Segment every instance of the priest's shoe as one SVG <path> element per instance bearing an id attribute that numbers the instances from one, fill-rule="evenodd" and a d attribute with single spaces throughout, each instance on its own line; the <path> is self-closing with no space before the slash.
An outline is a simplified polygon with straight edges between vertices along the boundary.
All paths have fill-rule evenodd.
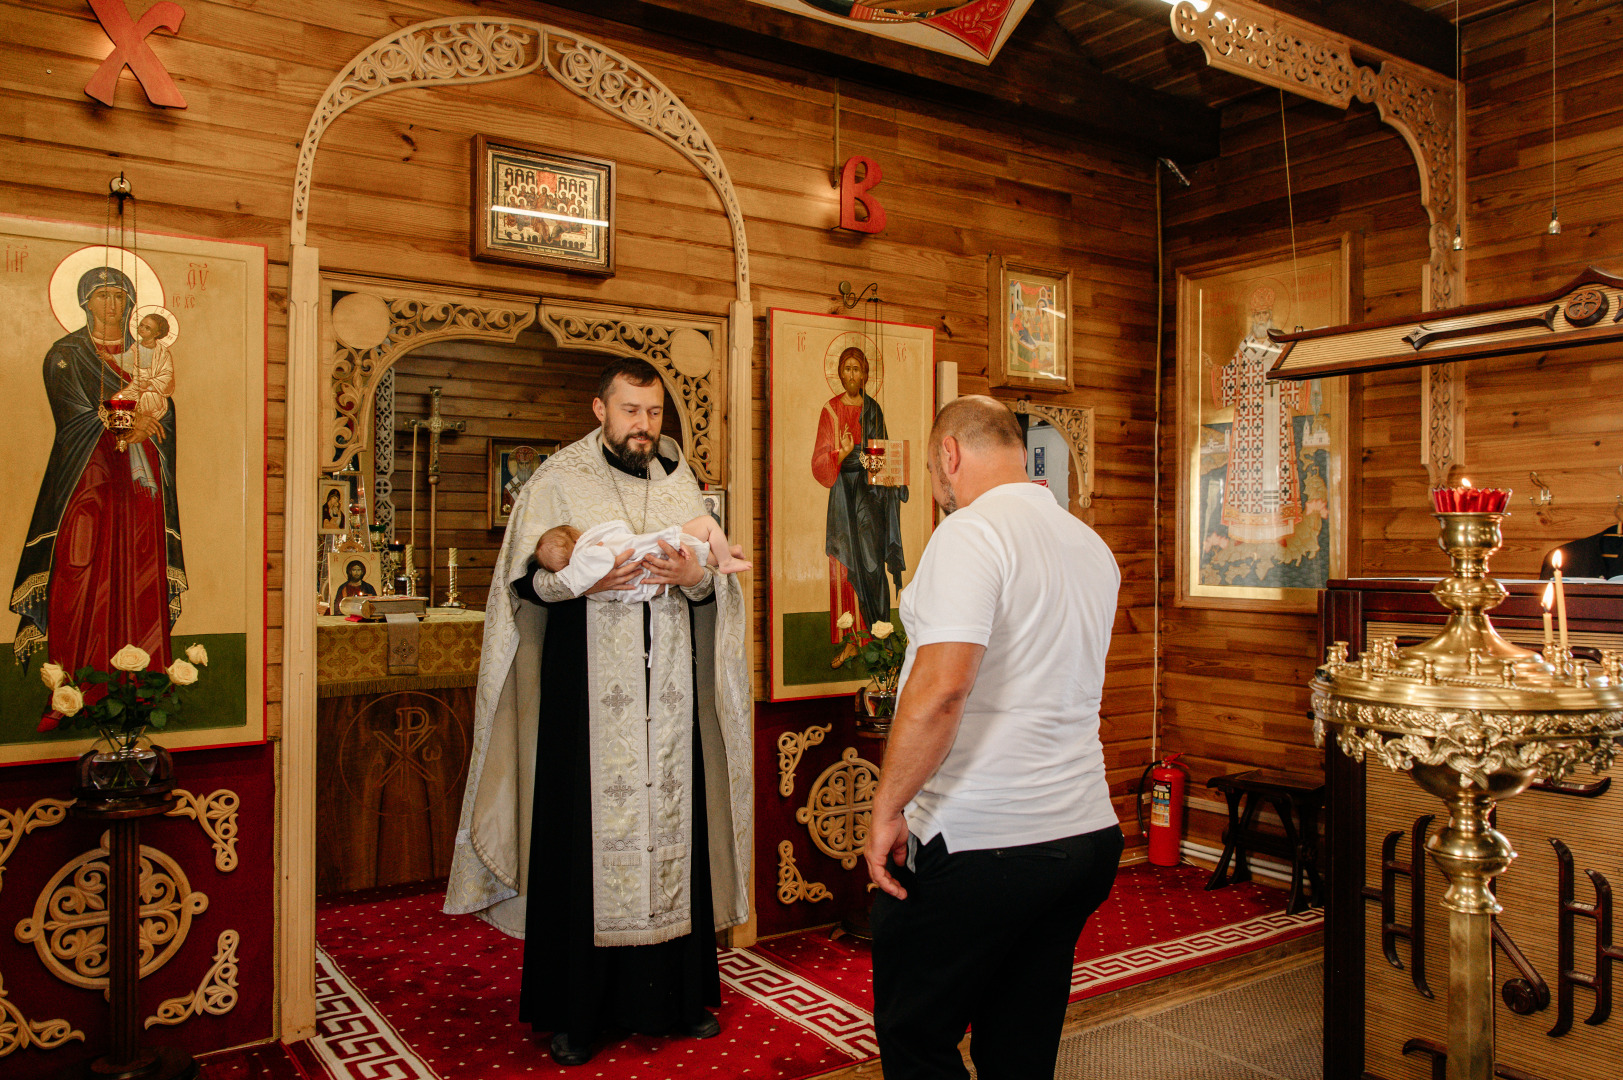
<path id="1" fill-rule="evenodd" d="M 685 1032 L 689 1037 L 697 1039 L 706 1039 L 719 1035 L 722 1029 L 720 1022 L 713 1014 L 705 1012 L 702 1018 L 686 1025 Z"/>
<path id="2" fill-rule="evenodd" d="M 573 1066 L 585 1064 L 590 1060 L 594 1052 L 591 1045 L 571 1038 L 567 1033 L 559 1032 L 550 1037 L 549 1051 L 551 1058 L 558 1064 L 564 1066 Z"/>

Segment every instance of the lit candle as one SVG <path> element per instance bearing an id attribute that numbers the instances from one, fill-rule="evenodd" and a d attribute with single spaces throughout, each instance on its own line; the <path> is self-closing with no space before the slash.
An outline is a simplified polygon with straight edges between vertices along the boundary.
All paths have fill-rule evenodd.
<path id="1" fill-rule="evenodd" d="M 1547 659 L 1553 656 L 1554 644 L 1552 629 L 1552 608 L 1554 593 L 1553 581 L 1545 590 L 1541 601 L 1543 609 L 1542 615 L 1544 636 L 1544 653 Z"/>
<path id="2" fill-rule="evenodd" d="M 1560 650 L 1563 655 L 1567 654 L 1569 648 L 1567 626 L 1567 618 L 1561 569 L 1562 561 L 1562 552 L 1558 549 L 1553 555 L 1553 587 L 1555 596 Z"/>

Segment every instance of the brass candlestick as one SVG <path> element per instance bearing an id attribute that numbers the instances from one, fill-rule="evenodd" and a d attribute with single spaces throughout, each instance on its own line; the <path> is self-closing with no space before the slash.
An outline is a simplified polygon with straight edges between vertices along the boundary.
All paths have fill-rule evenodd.
<path id="1" fill-rule="evenodd" d="M 1441 903 L 1449 912 L 1450 952 L 1448 1074 L 1450 1080 L 1491 1080 L 1493 1072 L 1492 920 L 1502 909 L 1490 887 L 1517 856 L 1506 837 L 1490 825 L 1495 802 L 1518 795 L 1542 775 L 1558 781 L 1584 763 L 1598 773 L 1611 767 L 1623 729 L 1623 700 L 1618 653 L 1606 652 L 1599 669 L 1558 649 L 1553 662 L 1503 640 L 1485 614 L 1504 600 L 1507 590 L 1488 574 L 1488 558 L 1501 544 L 1502 513 L 1442 512 L 1439 544 L 1449 555 L 1454 571 L 1431 591 L 1451 614 L 1440 634 L 1405 650 L 1388 641 L 1350 661 L 1346 642 L 1335 642 L 1311 683 L 1315 739 L 1321 746 L 1328 730 L 1344 752 L 1361 763 L 1368 754 L 1395 770 L 1408 771 L 1418 785 L 1449 805 L 1450 822 L 1427 842 L 1427 849 L 1450 883 Z"/>
<path id="2" fill-rule="evenodd" d="M 458 554 L 458 548 L 448 548 L 447 580 L 447 597 L 442 607 L 459 610 L 466 608 L 466 604 L 459 600 L 457 580 L 458 568 L 457 560 Z"/>

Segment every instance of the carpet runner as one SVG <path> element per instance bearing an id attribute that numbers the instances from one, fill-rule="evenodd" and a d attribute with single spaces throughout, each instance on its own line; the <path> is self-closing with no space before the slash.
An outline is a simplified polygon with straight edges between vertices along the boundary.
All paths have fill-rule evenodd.
<path id="1" fill-rule="evenodd" d="M 604 1047 L 587 1065 L 567 1070 L 552 1063 L 545 1039 L 515 1019 L 522 945 L 475 919 L 441 914 L 441 886 L 432 884 L 381 889 L 321 901 L 318 912 L 318 1035 L 299 1050 L 301 1070 L 316 1080 L 374 1080 L 504 1080 L 508 1078 L 567 1076 L 583 1080 L 668 1080 L 673 1077 L 746 1077 L 755 1080 L 800 1080 L 876 1058 L 868 948 L 847 938 L 830 941 L 826 930 L 807 931 L 720 953 L 723 1033 L 709 1040 L 631 1036 Z M 1304 935 L 1321 926 L 1318 911 L 1286 916 L 1282 892 L 1248 883 L 1204 893 L 1208 872 L 1195 867 L 1160 868 L 1138 865 L 1122 869 L 1110 899 L 1091 920 L 1079 941 L 1070 997 L 1073 1002 Z"/>

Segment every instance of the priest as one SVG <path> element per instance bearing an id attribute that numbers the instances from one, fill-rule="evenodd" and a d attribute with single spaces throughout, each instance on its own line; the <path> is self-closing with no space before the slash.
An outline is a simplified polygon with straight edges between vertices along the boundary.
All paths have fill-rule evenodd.
<path id="1" fill-rule="evenodd" d="M 661 436 L 664 386 L 651 364 L 622 358 L 604 369 L 592 408 L 602 426 L 548 458 L 519 492 L 496 563 L 487 610 L 469 774 L 445 903 L 447 914 L 474 913 L 526 943 L 518 1017 L 551 1036 L 550 1053 L 562 1065 L 588 1061 L 601 1035 L 616 1030 L 708 1037 L 721 1029 L 706 1007 L 720 1004 L 714 931 L 745 922 L 751 826 L 751 707 L 743 593 L 736 576 L 716 575 L 681 547 L 633 563 L 626 552 L 604 578 L 577 598 L 542 562 L 541 537 L 554 526 L 590 527 L 619 518 L 637 534 L 689 521 L 703 512 L 698 483 L 673 440 Z M 665 590 L 646 604 L 604 602 L 589 594 L 628 589 L 645 573 Z"/>

